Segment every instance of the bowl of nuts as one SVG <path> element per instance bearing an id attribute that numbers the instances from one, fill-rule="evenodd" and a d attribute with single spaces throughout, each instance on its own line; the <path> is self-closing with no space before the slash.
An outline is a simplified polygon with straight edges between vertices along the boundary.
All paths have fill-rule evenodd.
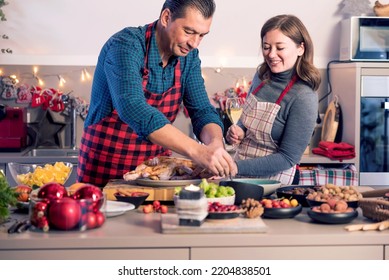
<path id="1" fill-rule="evenodd" d="M 332 198 L 318 206 L 313 206 L 307 213 L 309 217 L 313 220 L 321 223 L 334 224 L 344 224 L 350 222 L 358 216 L 357 210 L 349 206 L 345 200 L 337 200 Z"/>
<path id="2" fill-rule="evenodd" d="M 358 201 L 362 198 L 362 194 L 353 186 L 338 186 L 331 184 L 326 185 L 322 186 L 315 191 L 307 195 L 306 199 L 310 207 L 318 206 L 330 200 L 338 201 L 339 200 L 343 200 L 347 203 L 349 207 L 356 208 L 358 207 Z"/>

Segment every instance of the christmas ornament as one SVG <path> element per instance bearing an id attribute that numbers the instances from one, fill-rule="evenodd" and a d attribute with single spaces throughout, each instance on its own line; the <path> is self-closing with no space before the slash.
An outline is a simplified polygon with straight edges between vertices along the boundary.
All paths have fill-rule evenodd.
<path id="1" fill-rule="evenodd" d="M 88 200 L 92 200 L 92 204 L 88 208 L 95 212 L 96 212 L 100 209 L 103 204 L 104 200 L 103 198 L 103 194 L 99 187 L 92 185 L 87 185 L 80 187 L 73 195 L 74 199 L 80 200 L 81 199 L 85 199 L 86 204 Z"/>
<path id="2" fill-rule="evenodd" d="M 64 197 L 64 198 L 52 201 L 51 201 L 49 209 L 49 213 L 50 223 L 52 225 L 56 228 L 63 230 L 68 230 L 72 229 L 79 223 L 81 216 L 81 207 L 77 201 L 69 197 Z"/>
<path id="3" fill-rule="evenodd" d="M 49 200 L 53 200 L 60 199 L 67 196 L 67 191 L 65 187 L 61 184 L 57 183 L 47 183 L 40 188 L 38 192 L 38 198 L 44 198 Z"/>

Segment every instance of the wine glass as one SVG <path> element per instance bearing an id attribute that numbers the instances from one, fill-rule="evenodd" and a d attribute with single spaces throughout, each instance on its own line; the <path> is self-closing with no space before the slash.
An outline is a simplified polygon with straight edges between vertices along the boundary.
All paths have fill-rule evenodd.
<path id="1" fill-rule="evenodd" d="M 243 112 L 243 106 L 245 99 L 240 97 L 232 97 L 226 99 L 226 113 L 230 120 L 232 124 L 232 125 L 236 125 L 238 122 Z M 233 146 L 234 150 L 236 147 L 235 143 Z"/>

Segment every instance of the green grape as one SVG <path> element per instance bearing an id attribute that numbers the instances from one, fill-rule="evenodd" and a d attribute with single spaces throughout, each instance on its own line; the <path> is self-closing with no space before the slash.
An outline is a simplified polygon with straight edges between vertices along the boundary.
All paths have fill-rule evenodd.
<path id="1" fill-rule="evenodd" d="M 224 197 L 228 196 L 226 187 L 224 186 L 219 186 L 219 188 L 218 188 L 216 196 L 219 197 Z"/>
<path id="2" fill-rule="evenodd" d="M 176 194 L 177 196 L 182 189 L 182 187 L 175 187 L 174 192 L 175 196 Z"/>
<path id="3" fill-rule="evenodd" d="M 217 188 L 210 188 L 206 194 L 206 197 L 211 198 L 215 197 L 217 193 Z"/>
<path id="4" fill-rule="evenodd" d="M 227 196 L 230 196 L 235 195 L 235 191 L 232 187 L 228 186 L 226 186 Z"/>

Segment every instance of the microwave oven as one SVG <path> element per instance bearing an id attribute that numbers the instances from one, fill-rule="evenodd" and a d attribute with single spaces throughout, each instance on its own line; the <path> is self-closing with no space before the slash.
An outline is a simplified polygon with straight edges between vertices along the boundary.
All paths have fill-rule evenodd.
<path id="1" fill-rule="evenodd" d="M 389 17 L 358 16 L 354 16 L 341 21 L 340 55 L 340 60 L 361 61 L 389 61 Z"/>

